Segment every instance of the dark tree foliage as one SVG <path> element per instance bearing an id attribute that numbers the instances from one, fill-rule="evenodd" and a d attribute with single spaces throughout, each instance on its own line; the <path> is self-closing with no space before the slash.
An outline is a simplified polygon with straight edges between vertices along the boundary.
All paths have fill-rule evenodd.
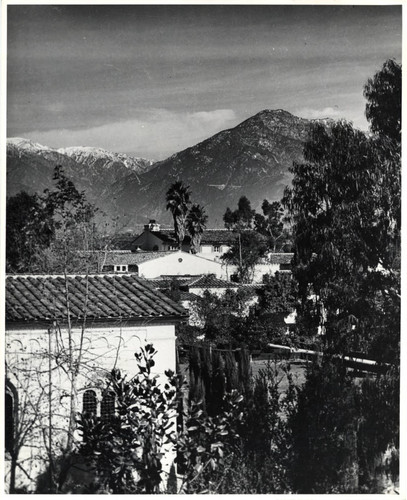
<path id="1" fill-rule="evenodd" d="M 273 275 L 265 275 L 263 278 L 264 287 L 259 290 L 259 306 L 264 312 L 273 313 L 283 313 L 287 314 L 295 310 L 298 300 L 298 285 L 291 273 L 284 273 L 278 272 Z"/>
<path id="2" fill-rule="evenodd" d="M 198 204 L 193 204 L 190 209 L 187 215 L 186 222 L 186 230 L 191 238 L 191 253 L 196 254 L 199 250 L 202 237 L 203 233 L 206 228 L 206 224 L 208 220 L 208 217 L 204 208 Z"/>
<path id="3" fill-rule="evenodd" d="M 393 483 L 397 481 L 399 473 L 399 462 L 398 458 L 399 442 L 400 394 L 400 372 L 398 367 L 393 367 L 389 371 L 379 375 L 375 378 L 367 378 L 362 382 L 358 396 L 358 412 L 360 413 L 358 433 L 359 484 L 362 492 L 373 491 L 381 492 L 383 488 L 381 483 L 383 476 L 391 477 Z M 388 451 L 392 453 L 384 464 L 380 455 Z"/>
<path id="4" fill-rule="evenodd" d="M 245 322 L 245 315 L 248 309 L 248 304 L 253 296 L 253 292 L 241 288 L 236 291 L 228 289 L 221 297 L 206 290 L 202 297 L 196 299 L 193 305 L 193 307 L 203 324 L 203 328 L 201 333 L 205 335 L 205 339 L 219 346 L 235 346 L 239 343 L 236 337 L 236 332 L 241 330 L 242 326 Z"/>
<path id="5" fill-rule="evenodd" d="M 364 89 L 364 95 L 368 101 L 366 107 L 366 116 L 370 124 L 372 132 L 384 135 L 397 142 L 401 141 L 401 76 L 402 78 L 401 66 L 395 61 L 391 59 L 385 62 L 381 70 L 375 74 L 373 78 L 369 79 Z"/>
<path id="6" fill-rule="evenodd" d="M 339 359 L 325 358 L 322 363 L 315 362 L 309 369 L 306 382 L 299 390 L 297 405 L 290 418 L 289 425 L 292 435 L 292 460 L 289 470 L 294 491 L 301 493 L 383 493 L 383 477 L 390 474 L 394 482 L 398 479 L 399 413 L 399 371 L 396 367 L 386 373 L 367 376 L 358 384 Z M 382 454 L 389 450 L 394 451 L 389 460 L 384 461 Z"/>
<path id="7" fill-rule="evenodd" d="M 191 194 L 190 187 L 185 185 L 182 181 L 177 181 L 171 185 L 166 194 L 166 198 L 167 204 L 166 208 L 171 211 L 174 222 L 174 228 L 179 248 L 180 249 L 184 240 L 186 231 L 186 221 L 189 208 L 191 203 L 190 198 Z"/>
<path id="8" fill-rule="evenodd" d="M 397 162 L 383 162 L 381 151 L 374 140 L 370 139 L 343 121 L 334 125 L 330 131 L 321 126 L 315 127 L 304 149 L 305 164 L 293 166 L 293 188 L 286 190 L 285 203 L 291 213 L 294 225 L 295 249 L 294 274 L 298 281 L 304 303 L 312 292 L 316 295 L 316 301 L 324 312 L 320 317 L 321 325 L 325 327 L 331 343 L 335 349 L 369 349 L 374 331 L 378 328 L 377 318 L 383 311 L 381 307 L 385 301 L 393 309 L 392 313 L 397 315 L 398 276 L 393 273 L 394 247 L 399 239 L 398 218 L 398 197 L 391 199 L 390 195 L 397 187 Z M 389 342 L 382 354 L 391 356 L 397 347 L 398 331 L 389 332 Z M 396 299 L 390 305 L 389 295 Z M 384 272 L 377 268 L 380 264 Z"/>
<path id="9" fill-rule="evenodd" d="M 242 196 L 239 200 L 237 209 L 233 211 L 228 207 L 223 218 L 226 228 L 232 230 L 239 235 L 229 250 L 221 258 L 229 264 L 237 266 L 239 281 L 243 283 L 249 283 L 253 278 L 255 266 L 265 254 L 267 247 L 264 236 L 255 231 L 251 230 L 255 215 L 255 210 L 252 209 L 250 202 L 246 196 Z"/>
<path id="10" fill-rule="evenodd" d="M 189 386 L 189 397 L 191 401 L 202 401 L 204 410 L 210 415 L 218 414 L 223 408 L 225 396 L 233 391 L 237 391 L 240 394 L 248 395 L 251 390 L 251 369 L 249 351 L 240 348 L 236 350 L 228 349 L 220 350 L 207 345 L 193 346 L 189 348 L 189 371 L 190 375 Z"/>
<path id="11" fill-rule="evenodd" d="M 292 245 L 290 232 L 284 226 L 283 220 L 285 213 L 281 202 L 277 201 L 271 203 L 265 199 L 262 204 L 262 208 L 263 214 L 256 213 L 254 217 L 254 227 L 257 232 L 267 237 L 270 250 L 274 252 L 289 251 Z"/>
<path id="12" fill-rule="evenodd" d="M 96 241 L 96 234 L 93 219 L 97 209 L 91 204 L 87 202 L 84 192 L 79 192 L 73 183 L 66 176 L 61 166 L 56 166 L 54 173 L 55 188 L 51 190 L 46 189 L 41 196 L 21 193 L 9 199 L 7 206 L 7 232 L 8 238 L 7 249 L 7 268 L 14 272 L 83 272 L 88 263 L 90 256 L 89 252 L 94 249 Z"/>
<path id="13" fill-rule="evenodd" d="M 258 263 L 265 254 L 267 249 L 266 241 L 256 231 L 246 230 L 238 233 L 238 237 L 227 252 L 220 258 L 229 264 L 237 266 L 239 282 L 243 283 L 250 283 L 253 279 L 256 264 Z"/>
<path id="14" fill-rule="evenodd" d="M 236 229 L 234 230 L 250 229 L 252 225 L 255 214 L 255 210 L 251 209 L 251 204 L 249 200 L 246 196 L 242 196 L 238 202 L 238 208 L 232 212 L 228 206 L 223 218 L 225 225 L 226 229 Z"/>
<path id="15" fill-rule="evenodd" d="M 48 212 L 37 195 L 30 195 L 25 192 L 20 192 L 7 200 L 6 213 L 6 266 L 7 272 L 27 272 L 36 268 L 38 254 L 40 250 L 49 246 L 54 234 L 54 228 Z"/>
<path id="16" fill-rule="evenodd" d="M 390 446 L 395 448 L 388 465 L 395 478 L 398 474 L 397 457 L 398 440 L 400 309 L 400 274 L 398 262 L 401 223 L 400 202 L 400 109 L 399 102 L 401 69 L 391 60 L 383 68 L 366 86 L 365 95 L 368 99 L 367 112 L 374 134 L 368 137 L 345 122 L 336 123 L 328 130 L 319 125 L 314 127 L 304 149 L 304 164 L 293 166 L 293 188 L 286 190 L 284 202 L 292 218 L 295 242 L 294 276 L 298 279 L 302 305 L 297 320 L 299 329 L 321 328 L 328 348 L 336 353 L 358 353 L 392 365 L 383 366 L 384 373 L 370 378 L 358 386 L 336 359 L 327 360 L 313 367 L 299 396 L 297 413 L 291 420 L 293 436 L 293 458 L 292 479 L 295 490 L 302 493 L 357 492 L 383 492 L 383 487 L 375 478 L 382 455 Z"/>
<path id="17" fill-rule="evenodd" d="M 356 391 L 353 379 L 347 375 L 345 367 L 326 360 L 323 365 L 313 364 L 307 375 L 306 383 L 299 392 L 297 409 L 291 417 L 290 426 L 292 430 L 293 450 L 292 463 L 290 473 L 294 491 L 301 494 L 354 493 L 358 490 L 354 480 L 353 469 L 357 463 L 357 442 L 355 433 L 358 418 L 356 396 Z"/>

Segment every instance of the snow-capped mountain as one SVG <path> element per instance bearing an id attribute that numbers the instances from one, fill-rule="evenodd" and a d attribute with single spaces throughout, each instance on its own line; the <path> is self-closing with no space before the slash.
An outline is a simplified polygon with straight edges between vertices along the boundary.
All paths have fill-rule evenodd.
<path id="1" fill-rule="evenodd" d="M 115 211 L 115 201 L 111 196 L 111 186 L 131 173 L 137 178 L 142 173 L 151 168 L 153 161 L 112 152 L 97 148 L 77 147 L 62 149 L 54 149 L 23 138 L 8 138 L 7 143 L 7 195 L 11 196 L 22 190 L 32 193 L 41 193 L 44 189 L 53 187 L 53 174 L 55 166 L 61 165 L 67 175 L 74 183 L 77 188 L 86 192 L 88 200 L 110 215 Z"/>
<path id="2" fill-rule="evenodd" d="M 75 147 L 61 148 L 57 150 L 59 153 L 67 155 L 78 163 L 92 167 L 101 166 L 108 169 L 114 168 L 117 164 L 121 164 L 130 170 L 138 174 L 144 173 L 150 169 L 154 163 L 154 161 L 137 157 L 133 157 L 123 153 L 116 153 L 100 148 L 79 146 L 81 147 Z"/>

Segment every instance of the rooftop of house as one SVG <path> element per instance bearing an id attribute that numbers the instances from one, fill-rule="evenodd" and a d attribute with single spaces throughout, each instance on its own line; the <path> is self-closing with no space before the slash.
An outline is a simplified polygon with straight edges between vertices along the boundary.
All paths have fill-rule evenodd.
<path id="1" fill-rule="evenodd" d="M 115 265 L 135 265 L 151 260 L 168 255 L 173 254 L 175 251 L 145 251 L 139 250 L 133 253 L 129 252 L 125 252 L 121 253 L 113 252 L 100 253 L 99 257 L 100 261 L 104 266 Z"/>
<path id="2" fill-rule="evenodd" d="M 173 319 L 187 316 L 187 312 L 180 306 L 142 280 L 133 275 L 98 275 L 86 276 L 70 275 L 66 279 L 62 276 L 12 275 L 6 277 L 6 320 L 11 321 L 66 320 L 68 315 L 66 295 L 66 286 L 69 292 L 69 311 L 72 319 L 83 319 L 85 314 L 87 319 L 145 319 L 164 318 Z"/>
<path id="3" fill-rule="evenodd" d="M 201 245 L 210 244 L 223 245 L 229 245 L 233 243 L 237 238 L 237 233 L 226 229 L 205 229 L 202 235 Z M 164 238 L 166 237 L 175 239 L 175 234 L 174 230 L 168 229 L 162 229 L 158 232 L 152 233 L 156 235 L 160 234 Z M 190 238 L 187 234 L 184 240 L 184 244 L 189 244 Z"/>
<path id="4" fill-rule="evenodd" d="M 193 293 L 188 292 L 184 291 L 180 291 L 180 302 L 189 301 L 187 302 L 198 300 L 202 298 L 200 296 Z"/>
<path id="5" fill-rule="evenodd" d="M 194 288 L 232 288 L 236 289 L 239 288 L 239 284 L 217 278 L 214 274 L 210 274 L 208 275 L 203 275 L 197 278 L 190 280 L 188 284 L 189 289 Z"/>
<path id="6" fill-rule="evenodd" d="M 183 286 L 187 286 L 191 279 L 196 279 L 198 276 L 163 276 L 153 279 L 146 279 L 146 282 L 155 288 L 160 289 L 169 289 L 172 283 L 175 283 L 181 287 Z"/>

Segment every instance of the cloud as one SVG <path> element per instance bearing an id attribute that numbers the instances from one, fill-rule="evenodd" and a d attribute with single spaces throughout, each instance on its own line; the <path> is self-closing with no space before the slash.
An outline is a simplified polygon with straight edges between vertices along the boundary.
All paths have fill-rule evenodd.
<path id="1" fill-rule="evenodd" d="M 356 99 L 351 99 L 352 96 L 347 96 L 347 102 L 340 106 L 320 108 L 322 109 L 309 107 L 299 108 L 293 111 L 294 114 L 303 118 L 312 119 L 330 118 L 336 120 L 344 119 L 352 123 L 354 127 L 361 129 L 359 130 L 367 131 L 368 127 L 368 123 L 364 115 L 365 102 L 361 96 Z"/>
<path id="2" fill-rule="evenodd" d="M 344 117 L 344 113 L 338 108 L 326 107 L 322 109 L 302 108 L 298 109 L 293 113 L 303 118 L 311 119 L 330 118 L 335 119 L 339 119 Z"/>
<path id="3" fill-rule="evenodd" d="M 64 129 L 45 131 L 34 131 L 24 134 L 27 138 L 48 146 L 55 148 L 75 146 L 86 146 L 99 147 L 116 152 L 125 152 L 140 156 L 157 160 L 165 158 L 188 147 L 192 146 L 222 130 L 237 125 L 235 112 L 231 109 L 219 109 L 208 111 L 186 112 L 174 112 L 163 109 L 154 109 L 147 112 L 143 111 L 142 116 L 129 120 L 110 123 L 95 127 L 79 130 Z"/>

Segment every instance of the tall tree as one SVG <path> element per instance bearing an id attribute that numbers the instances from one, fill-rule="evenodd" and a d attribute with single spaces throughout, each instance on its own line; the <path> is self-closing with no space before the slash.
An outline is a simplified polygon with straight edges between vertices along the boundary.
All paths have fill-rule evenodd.
<path id="1" fill-rule="evenodd" d="M 232 212 L 228 206 L 223 218 L 225 225 L 226 229 L 233 229 L 237 230 L 250 229 L 255 215 L 255 210 L 251 209 L 251 204 L 249 200 L 246 196 L 241 196 L 238 202 L 238 208 Z"/>
<path id="2" fill-rule="evenodd" d="M 55 188 L 51 190 L 46 189 L 42 195 L 32 195 L 22 192 L 10 198 L 7 203 L 7 271 L 12 272 L 51 273 L 61 273 L 65 269 L 69 272 L 85 272 L 87 267 L 93 260 L 92 252 L 95 248 L 97 240 L 97 234 L 94 222 L 94 216 L 97 210 L 93 205 L 87 202 L 85 194 L 78 191 L 72 181 L 67 178 L 61 166 L 56 166 L 54 173 Z"/>
<path id="3" fill-rule="evenodd" d="M 223 218 L 226 228 L 237 233 L 237 238 L 229 250 L 221 258 L 228 263 L 237 266 L 239 280 L 244 283 L 252 281 L 255 266 L 264 255 L 266 251 L 266 247 L 264 239 L 257 233 L 251 229 L 255 214 L 255 210 L 251 209 L 251 204 L 249 200 L 246 196 L 242 196 L 238 202 L 238 208 L 232 211 L 228 206 Z"/>
<path id="4" fill-rule="evenodd" d="M 222 260 L 237 267 L 239 281 L 243 283 L 249 283 L 253 280 L 255 267 L 266 253 L 267 247 L 265 239 L 255 231 L 249 230 L 238 232 L 238 237 L 225 254 L 221 256 Z"/>
<path id="5" fill-rule="evenodd" d="M 290 246 L 290 233 L 284 226 L 283 220 L 285 213 L 281 202 L 277 201 L 271 203 L 265 199 L 262 204 L 262 208 L 263 214 L 256 213 L 254 217 L 254 224 L 255 230 L 269 239 L 269 243 L 270 249 L 274 252 L 283 251 Z"/>
<path id="6" fill-rule="evenodd" d="M 177 181 L 171 185 L 166 194 L 166 198 L 167 204 L 166 208 L 171 211 L 174 222 L 174 229 L 175 231 L 179 249 L 181 249 L 183 241 L 185 237 L 186 227 L 186 220 L 189 207 L 191 203 L 190 198 L 191 192 L 189 186 L 185 186 L 182 181 Z"/>
<path id="7" fill-rule="evenodd" d="M 54 235 L 54 228 L 46 209 L 39 196 L 35 194 L 31 195 L 23 191 L 7 199 L 6 214 L 7 219 L 6 228 L 6 266 L 7 272 L 34 272 L 40 264 L 38 257 L 40 251 L 49 246 Z"/>
<path id="8" fill-rule="evenodd" d="M 43 271 L 47 272 L 68 273 L 88 273 L 95 264 L 95 252 L 98 241 L 94 219 L 97 209 L 94 205 L 88 202 L 84 192 L 79 192 L 72 181 L 66 177 L 62 167 L 56 166 L 54 174 L 55 188 L 51 191 L 45 190 L 41 199 L 47 211 L 55 236 L 51 242 L 48 251 L 44 251 L 42 255 L 43 263 Z"/>
<path id="9" fill-rule="evenodd" d="M 187 215 L 186 222 L 186 229 L 189 234 L 191 238 L 191 252 L 195 255 L 199 250 L 199 249 L 203 233 L 206 228 L 206 225 L 208 218 L 204 208 L 198 204 L 193 204 Z"/>
<path id="10" fill-rule="evenodd" d="M 385 62 L 381 70 L 375 74 L 373 78 L 369 79 L 364 89 L 364 95 L 368 101 L 366 107 L 366 116 L 369 121 L 372 132 L 387 136 L 396 142 L 400 142 L 401 136 L 401 66 L 395 61 L 390 59 Z"/>
<path id="11" fill-rule="evenodd" d="M 345 349 L 351 347 L 347 341 L 358 340 L 360 345 L 352 347 L 365 350 L 370 342 L 369 338 L 378 327 L 376 313 L 381 310 L 379 303 L 387 300 L 385 290 L 397 289 L 397 279 L 390 271 L 393 258 L 392 248 L 398 221 L 391 217 L 398 213 L 393 204 L 398 202 L 389 196 L 395 186 L 384 186 L 387 182 L 384 178 L 387 168 L 375 143 L 361 132 L 353 129 L 348 123 L 341 122 L 334 125 L 330 131 L 319 125 L 314 128 L 311 138 L 304 148 L 305 164 L 293 166 L 293 188 L 286 191 L 285 202 L 293 217 L 296 250 L 294 273 L 299 282 L 303 301 L 312 293 L 316 295 L 316 304 L 328 317 L 330 340 L 338 347 L 342 342 Z M 390 273 L 383 273 L 378 270 L 379 264 Z"/>
<path id="12" fill-rule="evenodd" d="M 305 162 L 301 165 L 294 164 L 292 171 L 294 175 L 292 188 L 286 190 L 284 202 L 292 217 L 295 241 L 295 259 L 294 274 L 298 280 L 303 301 L 303 317 L 310 319 L 317 312 L 321 326 L 325 327 L 328 347 L 337 353 L 356 350 L 393 366 L 383 375 L 379 375 L 356 390 L 353 382 L 343 378 L 344 385 L 328 360 L 314 374 L 310 374 L 300 396 L 294 436 L 293 448 L 298 457 L 297 486 L 300 492 L 343 491 L 349 469 L 356 459 L 359 472 L 359 486 L 368 484 L 370 471 L 374 469 L 374 459 L 384 453 L 389 445 L 398 449 L 399 360 L 400 326 L 400 273 L 395 256 L 399 247 L 401 226 L 400 195 L 400 132 L 401 128 L 400 99 L 401 68 L 393 61 L 387 61 L 379 72 L 365 85 L 366 115 L 371 122 L 372 136 L 367 136 L 345 122 L 338 122 L 328 130 L 320 125 L 314 127 L 304 149 Z M 328 449 L 330 456 L 337 456 L 333 463 L 325 456 Z M 315 432 L 319 442 L 311 438 Z M 304 455 L 308 461 L 304 470 Z"/>

